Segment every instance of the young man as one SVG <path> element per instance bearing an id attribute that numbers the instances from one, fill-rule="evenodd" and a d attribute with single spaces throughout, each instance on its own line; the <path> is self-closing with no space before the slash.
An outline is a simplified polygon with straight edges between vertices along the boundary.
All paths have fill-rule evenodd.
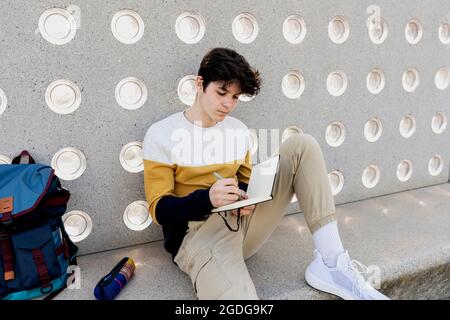
<path id="1" fill-rule="evenodd" d="M 240 196 L 244 198 L 252 167 L 248 129 L 241 121 L 228 115 L 237 107 L 239 95 L 243 94 L 251 96 L 258 94 L 261 84 L 259 72 L 251 67 L 243 57 L 231 49 L 217 48 L 207 53 L 201 63 L 196 82 L 197 95 L 193 106 L 155 123 L 147 131 L 144 141 L 144 173 L 145 191 L 151 216 L 163 229 L 165 247 L 181 270 L 188 274 L 199 299 L 259 299 L 244 261 L 257 252 L 282 219 L 295 192 L 302 208 L 315 245 L 315 258 L 306 270 L 306 280 L 311 286 L 347 299 L 389 299 L 369 285 L 354 267 L 340 240 L 336 221 L 334 201 L 328 179 L 326 165 L 320 148 L 316 140 L 309 134 L 296 134 L 287 139 L 279 148 L 280 157 L 274 184 L 273 200 L 240 209 L 240 220 L 236 210 L 227 216 L 226 225 L 219 214 L 209 212 L 214 208 L 235 202 Z M 233 232 L 230 225 L 239 226 L 238 232 Z M 218 172 L 224 179 L 217 179 L 213 172 Z"/>

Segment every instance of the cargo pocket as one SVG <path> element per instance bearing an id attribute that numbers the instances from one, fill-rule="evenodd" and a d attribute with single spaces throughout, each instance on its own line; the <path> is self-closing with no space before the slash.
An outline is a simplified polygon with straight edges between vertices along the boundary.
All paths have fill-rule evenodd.
<path id="1" fill-rule="evenodd" d="M 194 289 L 198 298 L 202 300 L 206 299 L 211 300 L 215 300 L 221 297 L 232 285 L 226 274 L 214 256 L 212 251 L 208 250 L 196 257 L 196 261 L 191 271 Z"/>
<path id="2" fill-rule="evenodd" d="M 52 290 L 50 281 L 60 276 L 61 270 L 56 255 L 51 228 L 47 223 L 42 226 L 17 234 L 11 236 L 15 255 L 15 262 L 18 267 L 21 284 L 26 290 L 37 287 L 41 287 L 43 294 Z"/>

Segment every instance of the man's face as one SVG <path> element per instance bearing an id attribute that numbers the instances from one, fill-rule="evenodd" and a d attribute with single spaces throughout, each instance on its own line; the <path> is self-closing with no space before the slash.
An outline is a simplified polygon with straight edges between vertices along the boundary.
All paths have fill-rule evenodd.
<path id="1" fill-rule="evenodd" d="M 203 79 L 199 76 L 197 79 L 197 88 L 199 103 L 206 115 L 213 121 L 218 122 L 223 121 L 226 116 L 232 112 L 237 105 L 240 93 L 240 87 L 236 84 L 233 83 L 224 88 L 224 82 L 218 81 L 209 83 L 205 91 L 203 91 Z"/>

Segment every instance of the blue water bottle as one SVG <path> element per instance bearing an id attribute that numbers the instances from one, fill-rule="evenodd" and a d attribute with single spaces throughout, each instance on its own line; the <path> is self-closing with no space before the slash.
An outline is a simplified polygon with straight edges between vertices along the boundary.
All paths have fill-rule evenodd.
<path id="1" fill-rule="evenodd" d="M 134 274 L 135 266 L 134 260 L 125 256 L 112 270 L 112 271 L 102 278 L 97 284 L 94 290 L 94 294 L 97 300 L 113 300 L 128 282 Z"/>

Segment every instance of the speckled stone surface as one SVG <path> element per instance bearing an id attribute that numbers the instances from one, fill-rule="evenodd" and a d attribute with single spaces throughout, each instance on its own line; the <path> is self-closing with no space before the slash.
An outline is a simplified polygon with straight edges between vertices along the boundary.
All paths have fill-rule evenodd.
<path id="1" fill-rule="evenodd" d="M 279 129 L 278 142 L 285 128 L 296 125 L 316 138 L 322 148 L 329 171 L 340 170 L 345 178 L 344 189 L 334 198 L 341 204 L 406 190 L 447 182 L 449 170 L 449 151 L 450 129 L 438 135 L 431 131 L 431 119 L 439 110 L 449 115 L 450 88 L 438 90 L 434 84 L 434 76 L 441 66 L 450 66 L 449 48 L 438 40 L 438 27 L 449 15 L 448 0 L 353 0 L 339 1 L 317 0 L 235 0 L 219 1 L 197 0 L 126 0 L 79 0 L 1 0 L 0 5 L 0 87 L 9 99 L 6 110 L 0 117 L 0 154 L 12 158 L 23 149 L 28 149 L 38 162 L 50 163 L 54 154 L 63 147 L 76 147 L 86 155 L 87 169 L 79 179 L 62 182 L 73 193 L 67 210 L 84 210 L 92 219 L 92 233 L 79 244 L 81 254 L 87 254 L 160 240 L 162 236 L 159 227 L 152 225 L 142 233 L 129 230 L 123 222 L 124 209 L 132 202 L 145 199 L 142 173 L 129 173 L 120 166 L 119 153 L 124 145 L 133 141 L 142 141 L 147 130 L 153 123 L 187 107 L 178 99 L 177 88 L 181 78 L 196 73 L 203 55 L 212 47 L 229 47 L 244 55 L 262 74 L 263 86 L 260 94 L 250 102 L 240 103 L 232 114 L 254 130 L 266 130 L 272 139 L 271 129 Z M 80 27 L 72 41 L 64 45 L 54 45 L 46 41 L 37 30 L 39 18 L 46 9 L 66 6 L 78 6 L 80 14 Z M 45 103 L 45 91 L 57 79 L 66 79 L 75 83 L 81 91 L 81 105 L 74 113 L 67 115 L 55 114 Z M 125 8 L 136 11 L 145 23 L 145 31 L 141 40 L 131 46 L 120 43 L 112 34 L 111 21 L 115 13 Z M 125 110 L 115 101 L 115 87 L 125 77 L 136 77 L 145 83 L 148 91 L 148 101 L 138 110 Z M 176 18 L 185 11 L 196 12 L 204 16 L 206 31 L 201 42 L 190 45 L 180 41 L 175 31 Z M 234 19 L 243 12 L 252 13 L 260 27 L 258 37 L 250 44 L 239 43 L 233 36 L 231 28 Z M 283 21 L 292 14 L 302 15 L 308 31 L 303 42 L 295 45 L 286 41 L 282 33 Z M 282 78 L 291 70 L 299 70 L 305 79 L 305 90 L 299 99 L 289 99 L 281 91 Z M 366 24 L 377 9 L 388 25 L 389 35 L 380 46 L 370 41 Z M 337 15 L 346 16 L 350 29 L 349 39 L 340 45 L 331 42 L 327 31 L 330 21 Z M 336 69 L 344 71 L 348 79 L 348 88 L 342 96 L 334 97 L 326 90 L 327 76 Z M 346 129 L 346 139 L 340 147 L 331 147 L 325 140 L 326 129 L 333 121 L 342 121 Z M 366 77 L 373 68 L 383 69 L 386 79 L 385 89 L 377 95 L 370 94 L 366 86 Z M 420 20 L 424 29 L 422 40 L 414 46 L 405 41 L 405 25 L 415 16 Z M 380 183 L 369 190 L 362 185 L 361 178 L 364 168 L 375 163 L 381 170 Z M 364 124 L 374 116 L 382 121 L 383 131 L 379 140 L 373 143 L 364 138 Z M 408 93 L 402 87 L 402 74 L 410 67 L 418 69 L 421 83 L 414 92 Z M 399 134 L 399 121 L 409 113 L 416 118 L 417 127 L 413 136 L 407 140 Z M 397 165 L 404 159 L 410 160 L 415 168 L 411 179 L 403 183 L 396 178 Z M 437 152 L 444 158 L 444 169 L 439 176 L 428 174 L 428 161 Z M 271 153 L 258 152 L 259 161 Z M 260 152 L 265 145 L 260 133 Z"/>
<path id="2" fill-rule="evenodd" d="M 366 265 L 377 265 L 381 268 L 382 291 L 393 299 L 442 299 L 450 297 L 450 183 L 428 187 L 337 206 L 338 223 L 343 242 L 351 257 L 360 261 Z M 56 299 L 94 299 L 93 290 L 98 280 L 105 274 L 124 256 L 132 257 L 137 263 L 135 275 L 116 299 L 195 299 L 194 292 L 189 278 L 173 264 L 169 254 L 165 252 L 161 240 L 153 243 L 78 257 L 81 270 L 81 289 L 65 290 Z M 301 214 L 293 214 L 285 217 L 280 225 L 259 252 L 247 261 L 249 270 L 261 299 L 335 299 L 335 297 L 310 288 L 304 281 L 304 273 L 313 256 L 312 238 Z"/>

